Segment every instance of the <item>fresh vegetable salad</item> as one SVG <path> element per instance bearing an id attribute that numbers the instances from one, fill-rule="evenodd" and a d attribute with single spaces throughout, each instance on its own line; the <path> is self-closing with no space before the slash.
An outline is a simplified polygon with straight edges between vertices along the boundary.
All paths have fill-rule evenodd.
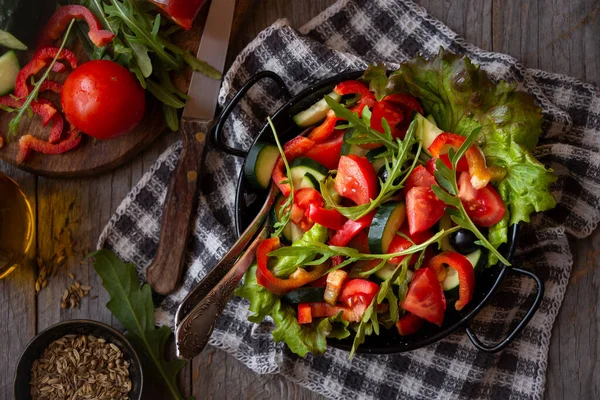
<path id="1" fill-rule="evenodd" d="M 250 300 L 250 320 L 258 323 L 268 315 L 275 321 L 274 340 L 285 341 L 291 350 L 300 355 L 325 352 L 327 338 L 354 338 L 351 356 L 367 335 L 378 334 L 381 329 L 396 329 L 400 335 L 417 335 L 426 323 L 442 326 L 447 309 L 468 309 L 477 288 L 477 270 L 495 265 L 498 261 L 510 265 L 497 249 L 507 241 L 508 227 L 556 205 L 549 188 L 555 175 L 530 154 L 541 131 L 541 112 L 531 97 L 505 82 L 493 83 L 486 74 L 468 60 L 443 51 L 430 61 L 418 57 L 390 74 L 380 64 L 368 67 L 361 79 L 341 82 L 326 97 L 293 118 L 300 127 L 313 127 L 281 146 L 271 122 L 277 144 L 255 143 L 244 166 L 247 179 L 260 188 L 276 185 L 281 193 L 272 211 L 273 235 L 258 245 L 255 265 L 249 269 L 237 294 Z"/>

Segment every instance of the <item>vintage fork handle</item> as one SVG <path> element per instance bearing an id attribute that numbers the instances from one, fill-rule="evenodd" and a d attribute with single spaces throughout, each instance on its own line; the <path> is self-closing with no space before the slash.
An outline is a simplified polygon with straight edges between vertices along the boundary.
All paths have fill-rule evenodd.
<path id="1" fill-rule="evenodd" d="M 175 325 L 178 326 L 183 320 L 211 290 L 230 270 L 240 255 L 262 226 L 268 216 L 269 212 L 275 201 L 276 195 L 278 191 L 277 186 L 271 184 L 267 198 L 263 206 L 255 218 L 228 252 L 202 280 L 184 299 L 178 309 L 175 318 Z"/>
<path id="2" fill-rule="evenodd" d="M 250 245 L 227 274 L 220 281 L 198 304 L 182 321 L 177 327 L 176 332 L 176 338 L 177 356 L 181 358 L 190 359 L 199 354 L 204 348 L 208 342 L 217 321 L 234 292 L 235 289 L 249 266 L 254 261 L 256 249 L 261 241 L 267 237 L 268 231 L 268 227 L 264 226 L 259 234 Z"/>

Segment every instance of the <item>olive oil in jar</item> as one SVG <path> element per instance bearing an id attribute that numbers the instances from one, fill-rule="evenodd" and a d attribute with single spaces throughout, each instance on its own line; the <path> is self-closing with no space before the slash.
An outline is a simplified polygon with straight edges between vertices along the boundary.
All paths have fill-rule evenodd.
<path id="1" fill-rule="evenodd" d="M 25 261 L 33 245 L 34 237 L 34 223 L 32 209 L 25 195 L 16 183 L 0 172 L 0 279 L 4 278 Z"/>

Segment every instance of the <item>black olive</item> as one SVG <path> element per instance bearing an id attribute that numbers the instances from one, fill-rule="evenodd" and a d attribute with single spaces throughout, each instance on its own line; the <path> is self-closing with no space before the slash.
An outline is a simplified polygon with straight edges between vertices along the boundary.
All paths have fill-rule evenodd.
<path id="1" fill-rule="evenodd" d="M 454 233 L 450 237 L 450 245 L 461 254 L 468 254 L 473 252 L 477 250 L 479 246 L 475 242 L 477 239 L 475 235 L 470 231 L 466 229 L 461 229 Z"/>
<path id="2" fill-rule="evenodd" d="M 388 177 L 388 171 L 385 165 L 383 165 L 378 172 L 378 178 L 381 179 L 381 182 L 384 183 L 387 181 Z M 399 184 L 401 180 L 401 179 L 399 176 L 394 182 L 395 185 Z M 390 163 L 390 164 L 387 165 L 391 168 L 394 165 Z"/>

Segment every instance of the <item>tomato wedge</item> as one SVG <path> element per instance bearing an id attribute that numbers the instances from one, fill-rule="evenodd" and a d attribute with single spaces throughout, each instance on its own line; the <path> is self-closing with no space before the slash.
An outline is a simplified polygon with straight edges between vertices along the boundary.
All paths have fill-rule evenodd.
<path id="1" fill-rule="evenodd" d="M 400 335 L 404 336 L 411 335 L 415 333 L 420 330 L 423 325 L 425 320 L 411 313 L 408 312 L 403 316 L 396 322 L 396 326 Z"/>
<path id="2" fill-rule="evenodd" d="M 351 154 L 351 155 L 341 157 L 338 166 L 337 175 L 335 179 L 334 188 L 340 195 L 353 201 L 358 205 L 369 203 L 369 201 L 377 196 L 378 187 L 378 183 L 375 170 L 367 158 Z"/>
<path id="3" fill-rule="evenodd" d="M 455 304 L 455 309 L 460 311 L 465 306 L 472 300 L 475 287 L 475 281 L 474 268 L 466 257 L 454 251 L 445 251 L 435 256 L 427 263 L 427 267 L 431 268 L 436 271 L 443 269 L 445 264 L 456 270 L 458 274 L 459 284 L 459 298 Z"/>
<path id="4" fill-rule="evenodd" d="M 347 220 L 340 212 L 334 209 L 326 209 L 313 203 L 314 204 L 309 204 L 309 206 L 305 213 L 308 219 L 325 227 L 331 229 L 338 230 L 342 228 L 344 224 Z"/>
<path id="5" fill-rule="evenodd" d="M 344 224 L 342 228 L 336 232 L 334 236 L 330 239 L 329 244 L 333 246 L 344 246 L 350 242 L 352 238 L 359 234 L 362 230 L 370 226 L 375 214 L 375 209 L 374 211 L 359 219 L 355 221 L 348 219 Z"/>
<path id="6" fill-rule="evenodd" d="M 334 134 L 329 140 L 316 145 L 305 153 L 304 156 L 312 159 L 322 164 L 330 170 L 335 169 L 339 163 L 341 148 L 343 144 L 343 138 L 344 132 L 339 130 L 339 133 Z"/>
<path id="7" fill-rule="evenodd" d="M 414 187 L 424 187 L 431 188 L 432 185 L 437 185 L 435 178 L 426 168 L 421 165 L 415 167 L 407 179 L 404 186 L 404 191 L 405 197 L 410 190 Z"/>
<path id="8" fill-rule="evenodd" d="M 420 244 L 431 238 L 434 234 L 428 230 L 411 235 L 404 225 L 399 231 L 410 238 L 412 242 L 403 236 L 396 234 L 392 240 L 388 249 L 388 254 L 396 253 L 404 251 L 412 247 L 413 243 Z M 407 256 L 397 256 L 390 259 L 389 262 L 393 264 L 399 264 Z M 414 265 L 418 258 L 418 254 L 413 254 L 409 265 Z"/>
<path id="9" fill-rule="evenodd" d="M 298 136 L 284 144 L 284 153 L 288 162 L 289 163 L 296 158 L 310 150 L 315 145 L 315 141 L 302 136 Z M 283 160 L 280 155 L 276 162 L 272 174 L 272 180 L 279 188 L 284 196 L 289 197 L 291 190 L 289 183 L 284 183 L 287 179 L 287 177 Z"/>
<path id="10" fill-rule="evenodd" d="M 409 287 L 405 300 L 402 302 L 401 307 L 413 314 L 439 326 L 442 325 L 446 308 L 446 302 L 442 287 L 436 276 L 435 272 L 430 268 L 420 268 L 414 275 Z"/>
<path id="11" fill-rule="evenodd" d="M 445 209 L 445 203 L 438 199 L 430 188 L 422 186 L 417 186 L 409 190 L 406 196 L 406 208 L 409 231 L 411 235 L 424 231 L 430 228 L 443 216 Z"/>
<path id="12" fill-rule="evenodd" d="M 458 183 L 459 191 L 458 195 L 462 202 L 468 215 L 475 224 L 484 227 L 489 227 L 501 221 L 505 212 L 505 207 L 499 194 L 493 186 L 489 184 L 481 189 L 477 190 L 473 187 L 471 177 L 469 172 L 461 172 Z"/>
<path id="13" fill-rule="evenodd" d="M 334 92 L 342 96 L 352 94 L 356 94 L 360 96 L 359 103 L 362 106 L 361 111 L 364 106 L 372 107 L 375 103 L 375 97 L 366 84 L 356 80 L 349 80 L 340 83 L 334 87 Z"/>
<path id="14" fill-rule="evenodd" d="M 405 118 L 403 110 L 390 102 L 383 100 L 376 103 L 373 108 L 371 119 L 371 127 L 379 132 L 384 133 L 384 127 L 383 129 L 382 119 L 385 118 L 391 130 L 392 137 L 403 139 L 405 135 L 405 130 L 400 129 L 397 127 Z M 369 145 L 369 148 L 378 147 L 382 145 L 375 145 L 373 146 Z M 367 148 L 364 145 L 360 147 L 363 147 Z"/>

